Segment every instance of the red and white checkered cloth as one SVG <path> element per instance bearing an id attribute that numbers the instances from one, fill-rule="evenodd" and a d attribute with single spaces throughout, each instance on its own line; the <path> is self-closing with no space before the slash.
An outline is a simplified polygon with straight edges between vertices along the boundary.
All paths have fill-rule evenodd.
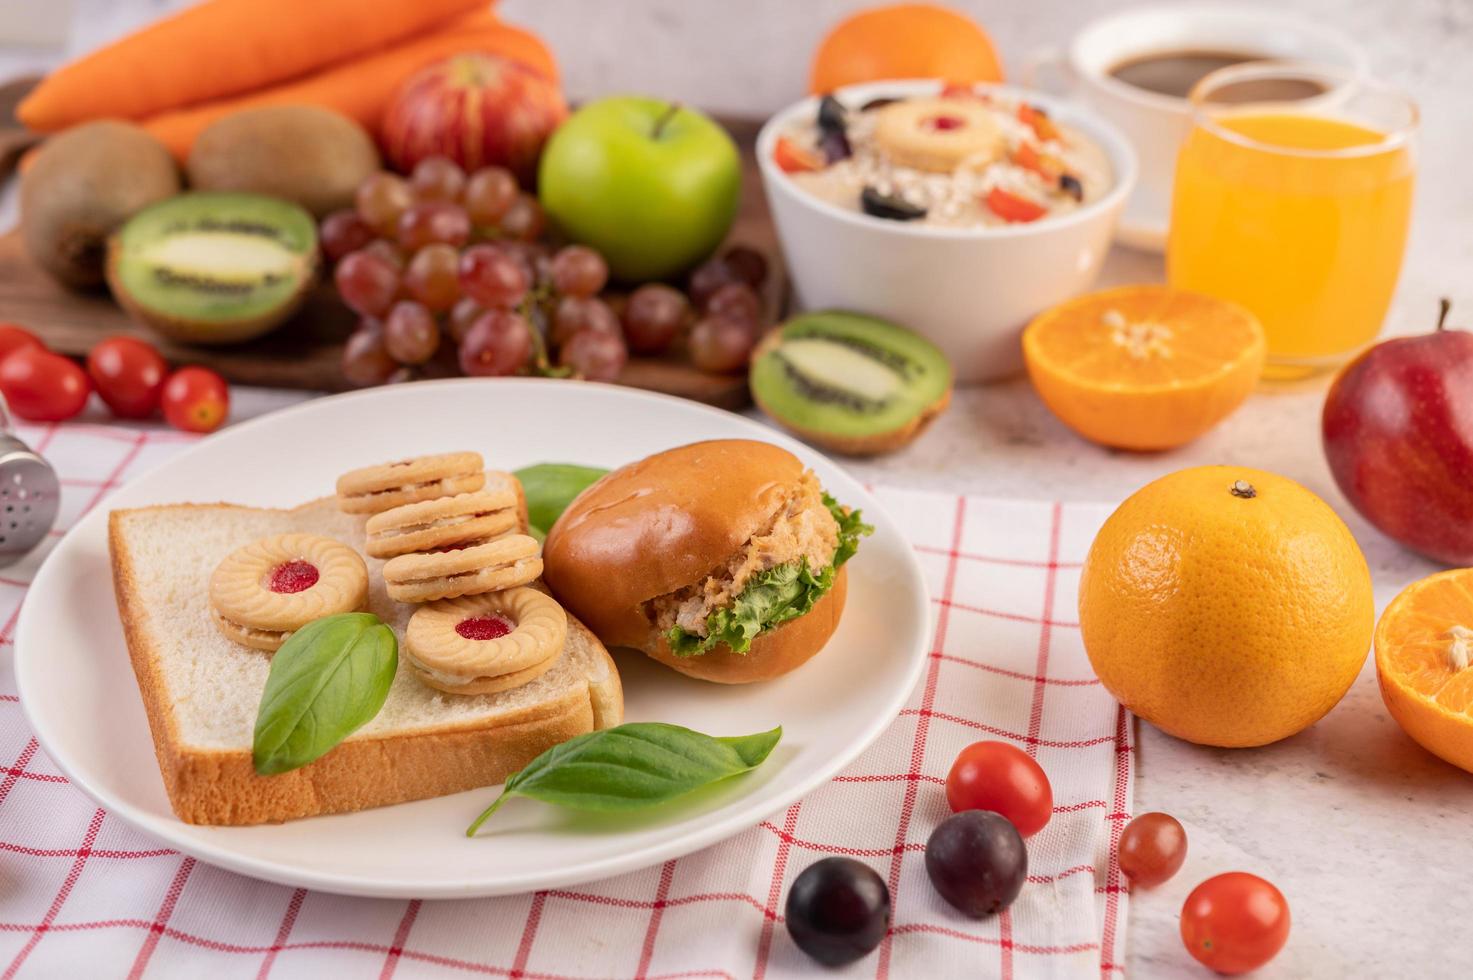
<path id="1" fill-rule="evenodd" d="M 1126 893 L 1112 854 L 1131 807 L 1131 728 L 1127 715 L 1097 683 L 1082 649 L 1074 611 L 1080 561 L 1106 511 L 1100 507 L 986 499 L 882 488 L 876 492 L 916 546 L 935 598 L 935 635 L 924 679 L 887 732 L 841 776 L 763 824 L 707 850 L 633 874 L 580 887 L 498 899 L 420 902 L 347 898 L 259 882 L 198 863 L 127 827 L 68 784 L 32 737 L 17 703 L 11 656 L 0 657 L 0 977 L 109 976 L 266 977 L 483 975 L 534 978 L 753 978 L 811 975 L 816 969 L 789 940 L 781 921 L 788 885 L 805 866 L 827 854 L 848 854 L 869 864 L 889 881 L 894 927 L 877 952 L 840 972 L 853 977 L 1107 977 L 1121 971 Z M 1049 826 L 1029 841 L 1029 882 L 1011 909 L 986 921 L 969 920 L 945 904 L 928 884 L 922 856 L 927 835 L 949 813 L 941 786 L 958 750 L 978 739 L 1006 739 L 1036 756 L 1054 784 L 1055 812 Z M 59 528 L 65 529 L 118 485 L 183 448 L 194 438 L 167 431 L 72 423 L 23 427 L 21 435 L 59 468 L 64 488 Z M 9 646 L 21 600 L 42 554 L 0 573 L 0 646 Z"/>

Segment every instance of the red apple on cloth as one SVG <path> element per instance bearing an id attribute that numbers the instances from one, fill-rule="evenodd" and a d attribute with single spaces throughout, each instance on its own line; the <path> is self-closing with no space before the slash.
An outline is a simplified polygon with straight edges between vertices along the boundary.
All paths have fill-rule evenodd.
<path id="1" fill-rule="evenodd" d="M 470 52 L 439 61 L 406 80 L 389 103 L 382 125 L 382 140 L 387 157 L 398 170 L 407 174 L 423 158 L 438 155 L 449 157 L 469 172 L 491 164 L 510 168 L 525 185 L 534 177 L 540 152 L 549 135 L 567 115 L 567 107 L 558 86 L 538 72 L 518 62 L 491 54 Z"/>
<path id="2" fill-rule="evenodd" d="M 1473 566 L 1473 332 L 1444 327 L 1449 303 L 1444 299 L 1436 333 L 1392 339 L 1371 348 L 1342 370 L 1330 389 L 1322 417 L 1322 436 L 1330 467 L 1339 486 L 1359 512 L 1377 528 L 1408 547 L 1437 560 L 1458 566 Z"/>

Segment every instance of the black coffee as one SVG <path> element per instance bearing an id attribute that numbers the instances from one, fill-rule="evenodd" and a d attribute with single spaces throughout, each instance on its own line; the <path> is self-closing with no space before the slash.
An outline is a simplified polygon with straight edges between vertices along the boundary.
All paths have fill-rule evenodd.
<path id="1" fill-rule="evenodd" d="M 1135 56 L 1119 63 L 1109 70 L 1109 75 L 1136 88 L 1171 97 L 1186 98 L 1192 89 L 1203 77 L 1219 69 L 1262 59 L 1262 55 L 1225 51 L 1180 50 L 1156 52 Z M 1295 78 L 1269 78 L 1237 82 L 1221 87 L 1213 94 L 1212 102 L 1239 103 L 1273 101 L 1297 101 L 1322 94 L 1326 88 L 1316 80 Z"/>

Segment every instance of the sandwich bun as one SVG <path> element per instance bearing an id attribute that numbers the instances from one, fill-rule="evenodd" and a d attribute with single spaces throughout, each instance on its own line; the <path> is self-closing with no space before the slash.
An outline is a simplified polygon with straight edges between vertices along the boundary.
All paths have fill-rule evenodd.
<path id="1" fill-rule="evenodd" d="M 742 549 L 800 487 L 806 467 L 793 453 L 762 441 L 734 439 L 700 442 L 658 453 L 608 474 L 581 494 L 554 524 L 544 543 L 544 580 L 556 597 L 607 645 L 633 647 L 690 676 L 725 683 L 742 683 L 773 678 L 804 663 L 826 643 L 842 614 L 847 582 L 842 569 L 834 587 L 806 615 L 760 635 L 745 655 L 722 645 L 694 657 L 676 657 L 646 614 L 644 603 L 701 581 Z"/>

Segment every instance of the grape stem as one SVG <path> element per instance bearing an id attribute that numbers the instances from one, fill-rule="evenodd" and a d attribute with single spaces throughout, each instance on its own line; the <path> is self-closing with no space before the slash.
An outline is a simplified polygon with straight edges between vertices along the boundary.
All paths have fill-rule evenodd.
<path id="1" fill-rule="evenodd" d="M 551 363 L 546 340 L 533 315 L 534 309 L 543 307 L 550 296 L 538 295 L 545 291 L 545 287 L 538 286 L 530 290 L 518 305 L 517 311 L 524 319 L 528 325 L 533 345 L 533 358 L 532 373 L 537 376 L 559 378 L 571 376 L 572 371 L 564 367 L 555 367 Z"/>
<path id="2" fill-rule="evenodd" d="M 660 117 L 656 120 L 651 133 L 651 138 L 659 141 L 665 128 L 682 107 L 680 102 L 672 102 Z"/>

